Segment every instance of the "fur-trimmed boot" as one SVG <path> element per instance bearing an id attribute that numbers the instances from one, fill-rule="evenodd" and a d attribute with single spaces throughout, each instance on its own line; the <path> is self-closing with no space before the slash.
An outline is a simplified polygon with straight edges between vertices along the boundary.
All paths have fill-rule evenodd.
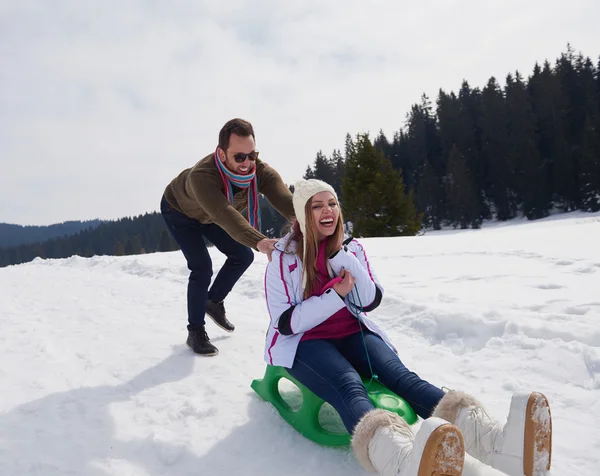
<path id="1" fill-rule="evenodd" d="M 364 468 L 384 476 L 462 476 L 465 453 L 463 438 L 456 426 L 438 418 L 430 418 L 424 421 L 416 435 L 405 421 L 396 414 L 385 410 L 375 409 L 364 415 L 355 428 L 352 440 L 352 446 L 357 459 Z"/>
<path id="2" fill-rule="evenodd" d="M 451 390 L 443 397 L 434 410 L 432 416 L 441 418 L 456 425 L 462 433 L 467 453 L 482 462 L 511 476 L 532 476 L 537 473 L 549 470 L 551 465 L 552 431 L 551 413 L 548 401 L 542 393 L 518 393 L 513 395 L 508 416 L 505 423 L 500 423 L 489 416 L 480 402 L 466 393 Z"/>

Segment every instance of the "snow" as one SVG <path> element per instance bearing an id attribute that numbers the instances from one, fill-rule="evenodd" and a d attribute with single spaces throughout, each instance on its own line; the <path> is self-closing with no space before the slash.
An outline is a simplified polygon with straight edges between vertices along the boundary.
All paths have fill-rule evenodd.
<path id="1" fill-rule="evenodd" d="M 188 271 L 180 252 L 124 257 L 105 257 L 41 260 L 0 270 L 0 475 L 58 475 L 238 475 L 366 475 L 349 449 L 332 449 L 316 445 L 294 431 L 272 408 L 250 389 L 250 382 L 264 374 L 263 345 L 268 320 L 262 287 L 266 256 L 259 255 L 225 302 L 236 331 L 228 335 L 209 321 L 208 332 L 221 354 L 210 358 L 194 356 L 185 345 L 185 296 Z M 600 458 L 600 214 L 571 213 L 533 222 L 519 221 L 486 225 L 480 230 L 445 230 L 416 237 L 363 239 L 369 258 L 387 290 L 381 307 L 373 314 L 397 345 L 402 361 L 433 384 L 469 391 L 485 403 L 488 413 L 504 420 L 514 391 L 539 390 L 550 399 L 553 422 L 553 476 L 597 475 Z M 490 476 L 501 474 L 467 457 L 466 476 Z M 225 257 L 211 248 L 216 272 Z"/>

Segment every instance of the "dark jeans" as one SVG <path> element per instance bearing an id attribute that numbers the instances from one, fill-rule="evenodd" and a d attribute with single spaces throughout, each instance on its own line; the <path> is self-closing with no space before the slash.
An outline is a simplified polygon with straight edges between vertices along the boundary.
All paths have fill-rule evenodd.
<path id="1" fill-rule="evenodd" d="M 368 396 L 360 376 L 371 377 L 361 332 L 339 339 L 319 339 L 303 341 L 299 344 L 293 365 L 289 373 L 318 396 L 334 407 L 339 414 L 348 432 L 352 434 L 357 423 L 363 415 L 374 408 Z M 432 385 L 407 369 L 396 355 L 379 336 L 365 329 L 365 339 L 372 367 L 380 382 L 408 402 L 419 416 L 424 419 L 430 417 L 435 406 L 445 394 L 442 390 Z"/>
<path id="2" fill-rule="evenodd" d="M 169 231 L 185 256 L 190 273 L 187 292 L 188 324 L 188 330 L 197 330 L 205 326 L 205 308 L 206 300 L 210 299 L 218 302 L 224 300 L 235 284 L 254 260 L 254 254 L 252 250 L 236 241 L 224 230 L 216 224 L 202 224 L 196 220 L 192 219 L 172 208 L 163 196 L 161 203 L 161 212 Z M 205 236 L 218 250 L 228 257 L 210 287 L 213 272 L 211 259 L 204 238 Z"/>

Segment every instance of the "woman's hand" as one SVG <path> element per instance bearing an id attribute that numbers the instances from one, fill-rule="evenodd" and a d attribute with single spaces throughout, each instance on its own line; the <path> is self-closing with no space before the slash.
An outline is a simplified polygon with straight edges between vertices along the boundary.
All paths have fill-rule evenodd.
<path id="1" fill-rule="evenodd" d="M 343 269 L 339 275 L 342 279 L 342 281 L 338 283 L 334 284 L 333 288 L 336 292 L 339 295 L 344 299 L 348 293 L 353 289 L 355 282 L 354 278 L 349 271 Z"/>

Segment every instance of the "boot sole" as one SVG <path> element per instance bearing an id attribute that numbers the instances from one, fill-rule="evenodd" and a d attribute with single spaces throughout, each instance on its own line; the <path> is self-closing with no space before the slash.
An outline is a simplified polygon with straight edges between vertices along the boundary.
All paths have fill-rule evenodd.
<path id="1" fill-rule="evenodd" d="M 231 333 L 236 329 L 229 329 L 224 327 L 207 311 L 204 313 L 209 316 L 211 319 L 218 327 L 227 332 Z"/>
<path id="2" fill-rule="evenodd" d="M 194 354 L 201 356 L 205 356 L 207 357 L 214 356 L 218 355 L 219 351 L 218 350 L 214 352 L 210 353 L 199 353 L 194 351 L 192 347 L 188 344 L 186 342 L 186 344 Z"/>
<path id="3" fill-rule="evenodd" d="M 537 472 L 550 470 L 551 462 L 552 440 L 552 423 L 549 402 L 543 394 L 535 392 L 529 396 L 527 404 L 525 417 L 523 470 L 525 476 L 532 476 Z"/>
<path id="4" fill-rule="evenodd" d="M 428 438 L 423 451 L 418 472 L 418 476 L 461 476 L 463 471 L 465 454 L 465 450 L 463 437 L 459 429 L 455 426 L 451 424 L 445 424 L 438 427 L 432 432 Z"/>

